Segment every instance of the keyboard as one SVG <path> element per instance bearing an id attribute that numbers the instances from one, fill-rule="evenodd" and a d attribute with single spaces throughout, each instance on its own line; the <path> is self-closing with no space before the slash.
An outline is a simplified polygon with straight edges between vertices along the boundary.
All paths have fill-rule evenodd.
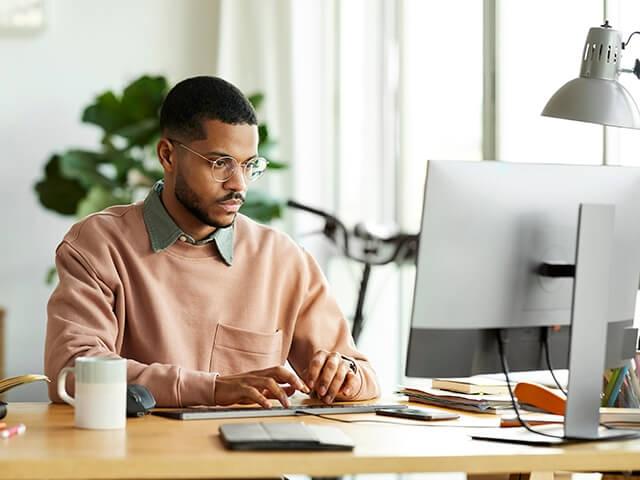
<path id="1" fill-rule="evenodd" d="M 311 414 L 324 415 L 366 413 L 374 413 L 379 409 L 405 409 L 407 405 L 392 404 L 388 405 L 376 404 L 336 404 L 334 405 L 305 405 L 288 407 L 276 406 L 269 409 L 258 407 L 200 407 L 173 409 L 153 410 L 154 415 L 183 420 L 214 419 L 268 417 L 304 415 L 306 411 Z"/>

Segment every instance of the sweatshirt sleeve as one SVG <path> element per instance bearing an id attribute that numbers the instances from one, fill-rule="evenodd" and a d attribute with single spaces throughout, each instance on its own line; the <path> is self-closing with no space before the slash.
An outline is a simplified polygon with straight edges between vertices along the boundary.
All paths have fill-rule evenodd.
<path id="1" fill-rule="evenodd" d="M 49 385 L 49 397 L 53 402 L 62 402 L 57 393 L 56 380 L 61 369 L 66 366 L 72 366 L 77 356 L 99 356 L 118 357 L 122 346 L 125 320 L 114 314 L 118 287 L 110 288 L 100 277 L 83 254 L 67 241 L 63 241 L 56 251 L 56 266 L 60 282 L 49 300 L 47 308 L 48 319 L 46 333 L 44 363 L 45 373 L 52 381 Z M 158 406 L 213 405 L 216 374 L 186 369 L 179 366 L 153 363 L 148 365 L 132 360 L 127 360 L 127 382 L 142 384 L 152 392 Z M 73 375 L 67 380 L 67 391 L 73 394 Z"/>
<path id="2" fill-rule="evenodd" d="M 341 312 L 337 303 L 330 293 L 327 281 L 315 260 L 308 252 L 303 252 L 307 274 L 307 289 L 305 299 L 299 312 L 294 333 L 292 346 L 289 356 L 289 361 L 297 373 L 305 370 L 317 350 L 335 351 L 356 361 L 358 373 L 362 380 L 360 389 L 349 397 L 337 396 L 341 400 L 363 400 L 378 397 L 380 392 L 375 372 L 366 357 L 356 349 L 347 321 Z"/>

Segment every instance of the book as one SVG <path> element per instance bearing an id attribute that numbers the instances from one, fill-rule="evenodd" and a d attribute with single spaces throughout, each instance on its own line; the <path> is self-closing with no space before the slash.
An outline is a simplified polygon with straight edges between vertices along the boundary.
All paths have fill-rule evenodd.
<path id="1" fill-rule="evenodd" d="M 49 378 L 44 375 L 34 374 L 26 374 L 28 375 L 23 375 L 7 378 L 0 380 L 0 395 L 11 389 L 18 386 L 38 381 L 43 381 L 50 382 Z"/>
<path id="2" fill-rule="evenodd" d="M 618 408 L 600 407 L 600 419 L 602 423 L 610 424 L 611 423 L 630 423 L 640 425 L 640 408 Z"/>
<path id="3" fill-rule="evenodd" d="M 432 380 L 432 387 L 438 389 L 468 394 L 508 394 L 508 387 L 505 381 L 484 377 L 470 377 L 466 378 L 436 378 Z"/>
<path id="4" fill-rule="evenodd" d="M 472 412 L 497 414 L 512 408 L 512 403 L 509 395 L 493 395 L 491 394 L 481 395 L 457 393 L 431 388 L 421 387 L 420 388 L 407 386 L 399 388 L 396 393 L 402 394 L 409 397 L 409 401 L 421 403 Z"/>

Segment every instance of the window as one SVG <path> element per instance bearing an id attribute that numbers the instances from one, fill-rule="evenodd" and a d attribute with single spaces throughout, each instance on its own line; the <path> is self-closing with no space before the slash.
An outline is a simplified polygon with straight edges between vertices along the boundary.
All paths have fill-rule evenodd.
<path id="1" fill-rule="evenodd" d="M 483 2 L 470 2 L 463 0 L 456 0 L 444 2 L 426 2 L 419 0 L 405 0 L 402 4 L 400 36 L 402 65 L 401 74 L 401 180 L 400 201 L 402 206 L 400 216 L 403 227 L 411 231 L 417 231 L 420 226 L 426 163 L 428 159 L 477 160 L 482 159 L 483 31 Z"/>
<path id="2" fill-rule="evenodd" d="M 580 56 L 589 27 L 598 24 L 602 18 L 602 0 L 567 0 L 560 2 L 552 0 L 541 0 L 534 2 L 513 2 L 503 1 L 497 3 L 497 50 L 496 54 L 497 76 L 497 158 L 504 161 L 597 164 L 602 163 L 602 126 L 545 117 L 540 115 L 547 101 L 559 87 L 579 76 Z"/>
<path id="3" fill-rule="evenodd" d="M 640 166 L 640 131 L 632 129 L 625 129 L 621 128 L 611 132 L 612 140 L 611 157 L 609 163 L 633 166 Z M 612 27 L 621 32 L 623 42 L 627 41 L 629 34 L 634 31 L 640 30 L 640 3 L 627 1 L 611 1 L 610 6 Z M 640 38 L 637 34 L 630 42 L 629 46 L 622 52 L 622 68 L 633 68 L 635 59 L 640 57 Z M 640 105 L 640 81 L 633 74 L 621 73 L 619 80 L 630 93 L 637 105 Z"/>

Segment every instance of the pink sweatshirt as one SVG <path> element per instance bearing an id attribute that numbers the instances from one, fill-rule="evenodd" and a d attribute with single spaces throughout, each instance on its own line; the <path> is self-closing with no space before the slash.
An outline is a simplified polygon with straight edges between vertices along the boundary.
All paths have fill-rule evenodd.
<path id="1" fill-rule="evenodd" d="M 327 282 L 314 259 L 284 234 L 238 214 L 235 224 L 232 266 L 225 264 L 213 243 L 199 246 L 178 241 L 165 250 L 154 253 L 143 219 L 142 202 L 131 205 L 114 207 L 88 217 L 73 226 L 56 250 L 56 264 L 60 281 L 49 301 L 45 354 L 45 372 L 53 381 L 49 387 L 49 398 L 59 403 L 55 380 L 63 367 L 73 365 L 75 356 L 119 356 L 128 359 L 128 383 L 141 383 L 151 390 L 159 406 L 214 405 L 216 377 L 285 364 L 287 360 L 300 375 L 318 349 L 337 351 L 356 360 L 363 387 L 352 395 L 353 400 L 373 398 L 379 394 L 375 373 L 366 359 L 355 347 L 346 321 L 328 290 Z"/>

